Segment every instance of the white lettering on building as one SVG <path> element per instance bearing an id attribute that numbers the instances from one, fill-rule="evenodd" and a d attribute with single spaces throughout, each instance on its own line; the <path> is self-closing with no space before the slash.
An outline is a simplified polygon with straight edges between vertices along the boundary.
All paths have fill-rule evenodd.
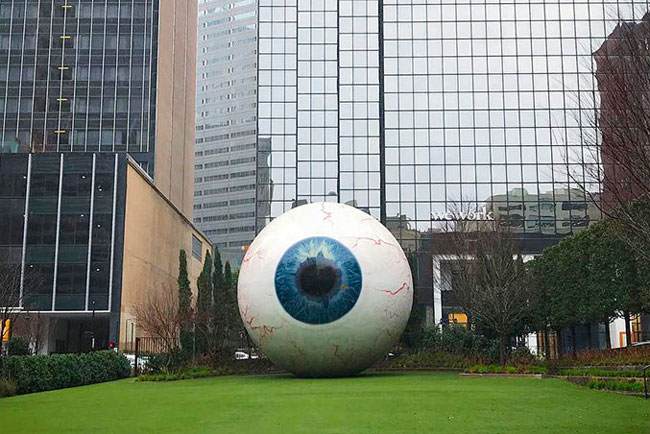
<path id="1" fill-rule="evenodd" d="M 458 212 L 447 211 L 443 212 L 431 212 L 431 220 L 436 221 L 494 221 L 494 216 L 492 211 L 488 212 L 485 206 L 483 208 L 477 211 L 471 212 L 460 211 Z"/>

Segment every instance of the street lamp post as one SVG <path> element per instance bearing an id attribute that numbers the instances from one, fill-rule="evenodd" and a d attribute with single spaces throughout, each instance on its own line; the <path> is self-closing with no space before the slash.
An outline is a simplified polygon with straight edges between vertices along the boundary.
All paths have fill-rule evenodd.
<path id="1" fill-rule="evenodd" d="M 91 327 L 92 331 L 91 344 L 91 351 L 95 351 L 95 301 L 92 301 L 92 323 Z"/>

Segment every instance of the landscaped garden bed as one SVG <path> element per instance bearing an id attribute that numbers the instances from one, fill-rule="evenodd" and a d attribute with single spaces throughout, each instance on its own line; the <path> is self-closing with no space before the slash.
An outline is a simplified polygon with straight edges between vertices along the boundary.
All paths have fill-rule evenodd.
<path id="1" fill-rule="evenodd" d="M 227 375 L 231 375 L 233 371 L 226 368 L 221 368 L 215 369 L 208 367 L 197 367 L 187 369 L 180 372 L 172 373 L 144 374 L 136 377 L 135 381 L 138 382 L 174 381 L 192 379 L 212 377 Z"/>
<path id="2" fill-rule="evenodd" d="M 31 393 L 66 388 L 110 381 L 128 377 L 131 373 L 130 364 L 124 356 L 113 351 L 99 351 L 85 354 L 70 354 L 11 356 L 4 359 L 3 372 L 1 378 L 5 395 Z"/>
<path id="3" fill-rule="evenodd" d="M 524 366 L 478 365 L 472 365 L 463 372 L 458 375 L 462 377 L 511 377 L 534 378 L 541 379 L 547 371 L 546 367 L 542 366 Z"/>
<path id="4" fill-rule="evenodd" d="M 588 382 L 586 386 L 592 389 L 614 391 L 637 394 L 642 394 L 644 390 L 643 384 L 635 381 L 628 381 L 606 380 L 597 380 L 595 379 Z"/>

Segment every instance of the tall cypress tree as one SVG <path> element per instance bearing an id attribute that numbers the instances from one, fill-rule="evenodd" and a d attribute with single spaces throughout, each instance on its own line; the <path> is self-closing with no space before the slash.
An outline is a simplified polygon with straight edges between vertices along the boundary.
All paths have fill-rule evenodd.
<path id="1" fill-rule="evenodd" d="M 187 264 L 187 258 L 185 250 L 180 250 L 179 255 L 179 271 L 177 280 L 179 291 L 178 297 L 179 301 L 179 306 L 178 311 L 181 329 L 180 332 L 181 348 L 187 355 L 192 351 L 192 331 L 190 327 L 191 305 L 192 291 L 191 293 L 190 282 L 188 275 Z"/>
<path id="2" fill-rule="evenodd" d="M 224 288 L 226 288 L 230 290 L 232 287 L 232 281 L 233 279 L 231 267 L 229 261 L 226 261 L 226 263 L 224 269 Z"/>
<path id="3" fill-rule="evenodd" d="M 189 314 L 191 303 L 191 291 L 187 268 L 187 258 L 185 250 L 180 250 L 179 255 L 179 271 L 177 280 L 179 289 L 179 312 L 181 315 L 185 315 Z"/>
<path id="4" fill-rule="evenodd" d="M 215 348 L 215 355 L 218 359 L 222 359 L 228 358 L 225 351 L 228 332 L 224 315 L 223 292 L 224 282 L 223 265 L 220 253 L 216 246 L 214 249 L 214 263 L 212 279 L 213 283 L 213 304 L 211 312 L 211 322 Z"/>
<path id="5" fill-rule="evenodd" d="M 220 253 L 217 247 L 215 245 L 214 250 L 214 256 L 213 279 L 213 298 L 215 305 L 218 303 L 220 296 L 220 292 L 223 286 L 223 265 Z"/>
<path id="6" fill-rule="evenodd" d="M 212 258 L 209 252 L 207 253 L 205 259 L 202 271 L 197 282 L 198 291 L 197 304 L 197 312 L 200 319 L 202 320 L 209 317 L 211 311 L 213 291 L 212 284 Z"/>
<path id="7" fill-rule="evenodd" d="M 223 287 L 223 314 L 229 340 L 231 347 L 238 345 L 238 337 L 242 331 L 241 323 L 238 310 L 237 302 L 236 281 L 229 262 L 227 261 L 224 268 Z"/>
<path id="8" fill-rule="evenodd" d="M 197 336 L 197 352 L 204 354 L 210 352 L 211 332 L 212 328 L 210 322 L 213 302 L 212 297 L 213 290 L 212 287 L 212 256 L 207 252 L 202 271 L 197 281 L 198 292 L 197 299 L 197 316 L 196 320 Z"/>

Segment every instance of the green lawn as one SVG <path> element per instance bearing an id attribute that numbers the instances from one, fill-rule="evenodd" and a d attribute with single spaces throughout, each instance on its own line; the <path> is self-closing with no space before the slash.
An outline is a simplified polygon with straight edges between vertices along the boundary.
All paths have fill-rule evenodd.
<path id="1" fill-rule="evenodd" d="M 508 378 L 460 378 L 454 373 L 414 373 L 371 374 L 349 379 L 307 380 L 283 376 L 224 377 L 163 383 L 138 383 L 128 380 L 4 399 L 0 399 L 0 432 L 9 434 L 61 432 L 70 433 L 258 433 L 491 433 L 630 433 L 641 434 L 650 433 L 650 401 L 585 389 L 561 380 L 512 379 Z"/>

